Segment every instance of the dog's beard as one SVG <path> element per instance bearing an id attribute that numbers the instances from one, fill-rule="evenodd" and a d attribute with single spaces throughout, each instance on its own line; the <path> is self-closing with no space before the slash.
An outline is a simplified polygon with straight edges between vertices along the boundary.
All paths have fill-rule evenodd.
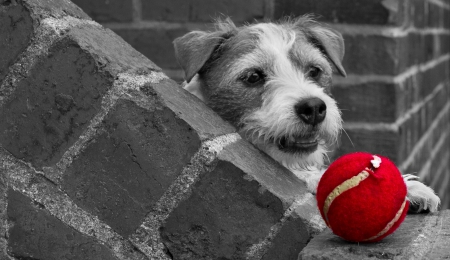
<path id="1" fill-rule="evenodd" d="M 296 95 L 296 98 L 288 88 L 284 92 L 282 88 L 278 88 L 277 93 L 272 92 L 268 92 L 261 107 L 248 113 L 241 118 L 239 128 L 242 135 L 257 147 L 282 164 L 286 167 L 292 170 L 307 170 L 311 168 L 322 168 L 329 149 L 337 142 L 342 125 L 340 113 L 334 100 L 320 90 L 313 93 L 327 104 L 327 116 L 323 122 L 314 126 L 303 123 L 295 113 L 294 109 L 292 109 L 301 97 Z"/>
<path id="2" fill-rule="evenodd" d="M 327 156 L 328 148 L 335 142 L 336 138 L 321 131 L 315 131 L 315 132 L 303 135 L 299 135 L 300 131 L 293 131 L 290 133 L 280 133 L 276 134 L 251 124 L 247 124 L 241 128 L 241 134 L 248 140 L 261 150 L 286 167 L 292 170 L 308 170 L 311 168 L 321 168 L 324 164 L 324 160 Z"/>

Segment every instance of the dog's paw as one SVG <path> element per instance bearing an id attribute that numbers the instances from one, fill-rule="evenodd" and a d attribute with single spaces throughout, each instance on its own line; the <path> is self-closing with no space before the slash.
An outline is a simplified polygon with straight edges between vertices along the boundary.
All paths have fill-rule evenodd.
<path id="1" fill-rule="evenodd" d="M 419 178 L 411 174 L 407 174 L 403 176 L 403 177 L 407 186 L 407 197 L 410 202 L 410 208 L 409 212 L 419 213 L 428 211 L 431 212 L 436 212 L 438 209 L 440 203 L 440 199 L 431 188 L 416 180 Z"/>

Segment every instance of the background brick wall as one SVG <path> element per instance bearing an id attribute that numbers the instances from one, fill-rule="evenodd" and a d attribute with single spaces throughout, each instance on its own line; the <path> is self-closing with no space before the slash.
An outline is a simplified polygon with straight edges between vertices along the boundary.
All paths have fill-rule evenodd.
<path id="1" fill-rule="evenodd" d="M 237 24 L 267 19 L 275 20 L 286 15 L 316 14 L 319 19 L 342 33 L 345 39 L 346 51 L 343 64 L 348 74 L 347 79 L 336 75 L 333 93 L 343 113 L 345 132 L 342 136 L 340 149 L 337 155 L 354 151 L 367 151 L 388 156 L 395 161 L 403 172 L 419 175 L 422 181 L 433 187 L 442 199 L 444 208 L 450 207 L 450 80 L 450 2 L 446 0 L 363 0 L 359 1 L 307 0 L 275 0 L 245 1 L 231 0 L 215 1 L 189 0 L 171 1 L 117 0 L 103 1 L 73 0 L 90 16 L 115 32 L 161 67 L 168 76 L 181 83 L 183 75 L 175 59 L 172 44 L 173 39 L 193 29 L 207 30 L 213 18 L 222 15 L 230 16 Z"/>

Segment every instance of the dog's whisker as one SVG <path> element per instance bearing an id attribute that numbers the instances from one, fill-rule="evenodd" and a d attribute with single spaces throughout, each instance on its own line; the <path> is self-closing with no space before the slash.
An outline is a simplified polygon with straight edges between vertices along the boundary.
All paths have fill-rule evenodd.
<path id="1" fill-rule="evenodd" d="M 342 129 L 342 130 L 345 134 L 349 140 L 353 148 L 354 146 L 355 148 L 354 144 L 351 139 L 347 132 L 346 133 L 345 129 Z"/>

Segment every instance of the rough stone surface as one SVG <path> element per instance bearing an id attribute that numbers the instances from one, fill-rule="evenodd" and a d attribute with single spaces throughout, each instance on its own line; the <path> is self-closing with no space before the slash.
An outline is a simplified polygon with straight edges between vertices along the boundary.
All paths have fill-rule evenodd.
<path id="1" fill-rule="evenodd" d="M 110 88 L 115 77 L 118 73 L 128 71 L 137 71 L 143 74 L 160 70 L 157 66 L 133 49 L 125 42 L 112 32 L 97 25 L 88 23 L 80 25 L 66 31 L 66 35 L 49 49 L 47 57 L 40 59 L 37 65 L 29 71 L 26 79 L 16 82 L 12 80 L 15 89 L 0 112 L 3 120 L 0 124 L 0 138 L 2 145 L 17 157 L 31 162 L 37 167 L 47 166 L 58 161 L 63 153 L 76 139 L 93 116 L 99 109 L 102 95 Z M 31 128 L 36 130 L 32 132 L 26 132 Z"/>
<path id="2" fill-rule="evenodd" d="M 196 97 L 184 90 L 172 80 L 164 80 L 156 84 L 149 83 L 141 88 L 142 92 L 149 97 L 158 96 L 163 103 L 169 108 L 180 118 L 184 120 L 195 130 L 202 140 L 210 139 L 219 136 L 235 132 L 235 128 L 221 118 Z"/>
<path id="3" fill-rule="evenodd" d="M 259 185 L 256 181 L 246 178 L 245 172 L 228 162 L 220 161 L 213 172 L 206 174 L 196 183 L 191 196 L 177 207 L 171 214 L 161 230 L 163 241 L 171 255 L 176 259 L 245 259 L 245 253 L 252 244 L 256 243 L 267 235 L 270 229 L 282 216 L 284 211 L 282 203 L 279 199 Z"/>
<path id="4" fill-rule="evenodd" d="M 281 199 L 286 208 L 290 206 L 297 199 L 306 194 L 306 187 L 305 183 L 299 180 L 294 174 L 271 159 L 265 154 L 244 140 L 240 140 L 226 147 L 219 155 L 219 159 L 232 163 L 242 170 L 246 174 L 248 179 L 253 179 L 260 183 L 263 188 L 267 189 Z M 251 162 L 246 158 L 252 158 Z"/>
<path id="5" fill-rule="evenodd" d="M 84 13 L 82 9 L 74 4 L 68 0 L 41 0 L 37 1 L 31 0 L 15 0 L 7 1 L 9 0 L 4 0 L 4 2 L 17 2 L 24 5 L 31 11 L 36 19 L 41 19 L 46 17 L 50 17 L 61 18 L 68 15 L 80 19 L 91 20 L 89 16 L 85 13 Z"/>
<path id="6" fill-rule="evenodd" d="M 262 260 L 289 259 L 296 259 L 301 250 L 305 247 L 310 240 L 311 239 L 310 234 L 306 227 L 307 226 L 302 219 L 291 216 L 286 219 L 286 221 L 277 235 L 272 241 L 272 245 L 268 251 L 263 255 Z"/>
<path id="7" fill-rule="evenodd" d="M 0 8 L 0 34 L 2 39 L 0 41 L 0 82 L 2 82 L 8 70 L 9 66 L 11 66 L 21 52 L 26 49 L 32 36 L 33 24 L 29 11 L 21 5 L 11 2 L 4 1 Z"/>
<path id="8" fill-rule="evenodd" d="M 163 107 L 157 107 L 152 111 L 139 107 L 131 101 L 119 100 L 115 107 L 111 110 L 106 118 L 98 136 L 77 158 L 68 169 L 64 177 L 63 188 L 79 205 L 96 215 L 116 230 L 120 235 L 127 237 L 137 228 L 146 214 L 174 180 L 182 171 L 183 167 L 189 163 L 190 159 L 200 146 L 199 138 L 192 128 L 168 109 Z"/>
<path id="9" fill-rule="evenodd" d="M 38 168 L 58 161 L 62 154 L 76 139 L 99 108 L 101 100 L 101 95 L 105 93 L 112 80 L 102 73 L 96 73 L 98 68 L 93 57 L 86 53 L 73 42 L 68 42 L 61 42 L 53 47 L 46 58 L 41 60 L 30 73 L 29 77 L 17 84 L 16 90 L 0 111 L 0 115 L 3 119 L 0 123 L 0 139 L 3 147 L 16 156 L 32 163 Z"/>
<path id="10" fill-rule="evenodd" d="M 169 216 L 161 231 L 163 241 L 171 255 L 176 259 L 209 259 L 213 258 L 232 259 L 243 259 L 247 257 L 261 257 L 266 254 L 278 257 L 273 259 L 284 259 L 288 256 L 297 255 L 310 238 L 310 223 L 296 214 L 284 217 L 286 209 L 298 198 L 305 195 L 305 184 L 301 182 L 290 172 L 272 161 L 265 155 L 242 139 L 229 145 L 219 154 L 216 168 L 210 173 L 203 175 L 195 185 L 191 196 L 180 204 Z M 276 252 L 283 246 L 285 251 L 281 254 Z M 253 158 L 251 162 L 246 158 Z"/>
<path id="11" fill-rule="evenodd" d="M 450 232 L 450 210 L 445 210 L 436 215 L 426 214 L 408 215 L 405 220 L 396 232 L 377 243 L 366 244 L 362 243 L 353 243 L 347 242 L 336 236 L 328 229 L 321 234 L 315 237 L 300 254 L 298 259 L 309 260 L 319 259 L 323 260 L 332 259 L 414 259 L 450 259 L 450 252 L 448 248 Z"/>
<path id="12" fill-rule="evenodd" d="M 44 259 L 48 260 L 73 259 L 116 259 L 105 246 L 97 242 L 92 238 L 82 235 L 73 229 L 49 214 L 42 205 L 32 201 L 24 195 L 9 188 L 8 193 L 8 221 L 9 225 L 8 238 L 8 250 L 10 254 L 18 259 Z"/>

